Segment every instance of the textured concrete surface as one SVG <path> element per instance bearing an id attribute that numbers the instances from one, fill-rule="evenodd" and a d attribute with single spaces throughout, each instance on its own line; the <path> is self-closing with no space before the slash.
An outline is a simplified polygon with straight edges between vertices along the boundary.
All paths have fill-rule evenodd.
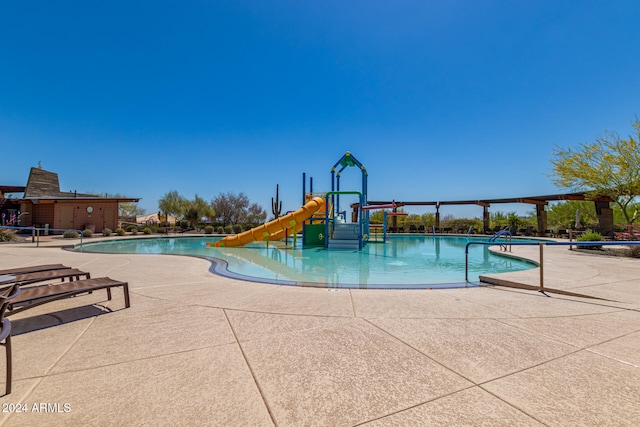
<path id="1" fill-rule="evenodd" d="M 362 290 L 299 288 L 238 281 L 209 274 L 209 261 L 187 257 L 150 255 L 106 255 L 68 252 L 57 247 L 63 242 L 52 237 L 47 244 L 0 244 L 0 269 L 37 264 L 60 263 L 92 272 L 92 277 L 106 276 L 130 282 L 131 308 L 125 309 L 120 289 L 109 302 L 104 291 L 52 303 L 12 316 L 14 369 L 13 393 L 0 397 L 1 426 L 87 425 L 346 426 L 474 425 L 505 426 L 640 425 L 640 260 L 590 255 L 555 246 L 544 249 L 545 287 L 603 298 L 592 299 L 502 287 L 432 290 Z M 538 286 L 539 269 L 501 275 L 503 279 Z M 513 247 L 513 254 L 537 260 L 538 247 Z M 0 369 L 4 369 L 4 356 L 0 355 Z"/>

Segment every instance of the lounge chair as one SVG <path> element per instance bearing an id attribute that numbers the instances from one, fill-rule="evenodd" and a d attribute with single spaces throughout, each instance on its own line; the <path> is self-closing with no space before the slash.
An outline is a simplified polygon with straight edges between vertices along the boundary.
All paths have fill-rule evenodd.
<path id="1" fill-rule="evenodd" d="M 0 345 L 5 346 L 6 362 L 6 374 L 5 395 L 11 394 L 12 374 L 12 360 L 11 337 L 11 323 L 9 319 L 4 316 L 10 301 L 19 294 L 20 290 L 19 286 L 15 285 L 11 285 L 0 292 Z"/>
<path id="2" fill-rule="evenodd" d="M 419 225 L 417 231 L 419 233 L 425 233 L 425 226 L 423 225 Z"/>
<path id="3" fill-rule="evenodd" d="M 32 266 L 7 269 L 0 270 L 0 275 L 11 275 L 32 273 L 36 272 L 53 270 L 66 269 L 71 268 L 62 264 L 48 264 L 46 265 L 36 265 Z"/>
<path id="4" fill-rule="evenodd" d="M 75 280 L 80 280 L 80 276 L 90 280 L 90 273 L 71 268 L 67 268 L 65 269 L 61 269 L 20 274 L 12 274 L 16 277 L 12 282 L 22 286 L 35 283 L 51 280 L 60 279 L 64 281 L 67 277 L 70 281 Z"/>
<path id="5" fill-rule="evenodd" d="M 106 289 L 108 300 L 112 300 L 111 288 L 116 287 L 122 287 L 123 289 L 126 309 L 130 307 L 130 300 L 128 286 L 127 282 L 118 281 L 107 277 L 98 278 L 72 281 L 54 284 L 21 288 L 20 293 L 7 303 L 7 316 L 9 316 L 46 303 L 75 296 L 82 293 L 90 293 L 95 290 Z"/>

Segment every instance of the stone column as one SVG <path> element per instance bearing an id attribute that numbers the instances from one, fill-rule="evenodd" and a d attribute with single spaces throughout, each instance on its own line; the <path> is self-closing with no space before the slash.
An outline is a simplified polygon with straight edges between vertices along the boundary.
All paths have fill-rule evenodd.
<path id="1" fill-rule="evenodd" d="M 610 207 L 610 202 L 595 201 L 596 214 L 597 214 L 599 222 L 598 229 L 597 231 L 604 236 L 610 236 L 614 230 L 614 226 L 613 211 Z"/>
<path id="2" fill-rule="evenodd" d="M 536 205 L 536 210 L 538 226 L 538 235 L 541 236 L 545 236 L 545 231 L 547 228 L 547 213 L 545 209 L 545 205 L 539 204 Z"/>

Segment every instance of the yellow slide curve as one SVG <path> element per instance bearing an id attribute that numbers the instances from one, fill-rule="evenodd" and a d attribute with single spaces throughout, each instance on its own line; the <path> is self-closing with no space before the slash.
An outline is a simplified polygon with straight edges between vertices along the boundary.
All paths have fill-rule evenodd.
<path id="1" fill-rule="evenodd" d="M 295 227 L 296 232 L 302 231 L 302 223 L 316 212 L 324 207 L 325 202 L 323 198 L 319 197 L 315 197 L 299 209 L 295 211 L 252 229 L 236 235 L 228 236 L 214 243 L 214 247 L 231 247 L 242 246 L 248 243 L 265 240 L 266 235 L 271 240 L 280 240 L 285 237 L 286 230 L 290 230 Z"/>

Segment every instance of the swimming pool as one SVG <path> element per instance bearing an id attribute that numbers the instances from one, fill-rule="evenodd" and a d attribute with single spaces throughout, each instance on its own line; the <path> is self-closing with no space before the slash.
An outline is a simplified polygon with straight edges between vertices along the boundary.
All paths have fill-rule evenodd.
<path id="1" fill-rule="evenodd" d="M 124 239 L 85 243 L 82 250 L 86 252 L 146 254 L 169 254 L 195 256 L 210 259 L 213 263 L 211 271 L 221 275 L 257 282 L 304 286 L 347 288 L 414 289 L 477 286 L 480 274 L 486 274 L 517 271 L 537 267 L 533 263 L 518 259 L 492 254 L 485 245 L 472 245 L 469 249 L 469 283 L 465 282 L 465 246 L 470 241 L 486 241 L 488 238 L 446 236 L 410 235 L 393 235 L 384 243 L 369 243 L 360 251 L 328 250 L 321 248 L 293 248 L 280 243 L 267 246 L 262 242 L 235 248 L 221 248 L 207 247 L 205 243 L 220 240 L 215 237 L 171 237 Z"/>

